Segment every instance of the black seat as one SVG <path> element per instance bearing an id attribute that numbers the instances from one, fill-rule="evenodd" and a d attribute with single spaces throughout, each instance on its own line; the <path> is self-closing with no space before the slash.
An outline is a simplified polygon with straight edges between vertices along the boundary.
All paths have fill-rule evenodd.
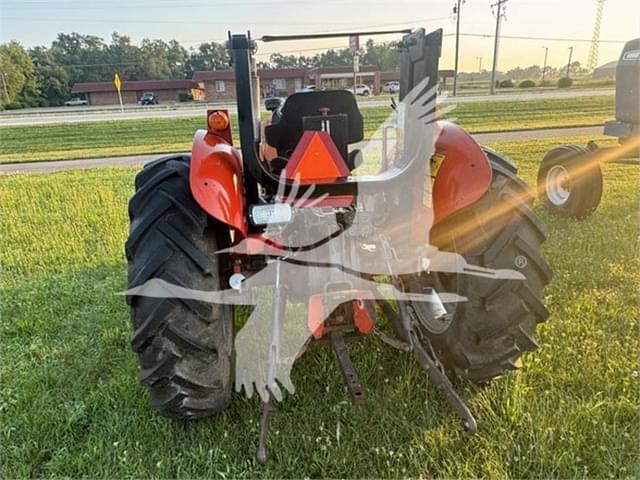
<path id="1" fill-rule="evenodd" d="M 355 98 L 351 92 L 337 90 L 335 91 L 323 91 L 304 93 L 297 93 L 288 97 L 280 113 L 278 122 L 266 127 L 265 136 L 268 144 L 277 149 L 280 155 L 287 155 L 295 149 L 304 132 L 303 124 L 306 117 L 321 116 L 321 109 L 328 108 L 328 116 L 346 116 L 347 131 L 346 136 L 348 145 L 359 142 L 363 139 L 363 119 L 356 102 Z"/>

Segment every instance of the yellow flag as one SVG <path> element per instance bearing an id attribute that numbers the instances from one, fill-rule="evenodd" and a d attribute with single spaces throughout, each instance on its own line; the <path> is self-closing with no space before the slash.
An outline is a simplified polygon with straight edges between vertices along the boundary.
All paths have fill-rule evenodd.
<path id="1" fill-rule="evenodd" d="M 121 89 L 121 80 L 117 72 L 114 76 L 113 82 L 117 91 L 119 92 Z"/>

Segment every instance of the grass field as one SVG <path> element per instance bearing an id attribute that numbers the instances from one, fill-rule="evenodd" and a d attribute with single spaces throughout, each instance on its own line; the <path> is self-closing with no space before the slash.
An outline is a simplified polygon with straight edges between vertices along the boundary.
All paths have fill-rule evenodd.
<path id="1" fill-rule="evenodd" d="M 104 157 L 110 156 L 185 151 L 189 150 L 194 131 L 199 128 L 204 128 L 204 117 L 170 119 L 152 119 L 106 122 L 92 122 L 76 124 L 60 124 L 22 127 L 0 127 L 0 163 Z M 614 96 L 598 96 L 561 99 L 526 101 L 462 103 L 450 114 L 459 123 L 473 133 L 504 131 L 524 129 L 565 127 L 598 125 L 614 116 Z M 390 113 L 390 108 L 364 108 L 365 126 L 365 136 L 370 137 Z"/>
<path id="2" fill-rule="evenodd" d="M 525 369 L 518 374 L 510 374 L 485 387 L 458 385 L 480 423 L 478 435 L 466 439 L 459 430 L 457 419 L 408 354 L 400 354 L 372 338 L 351 348 L 369 400 L 365 407 L 350 406 L 339 369 L 330 350 L 311 350 L 294 368 L 295 397 L 287 397 L 272 422 L 271 463 L 263 469 L 254 462 L 258 402 L 235 395 L 233 407 L 217 417 L 187 425 L 154 415 L 147 408 L 145 392 L 138 386 L 136 361 L 129 349 L 129 313 L 121 294 L 127 284 L 123 245 L 128 231 L 126 206 L 135 173 L 132 169 L 79 170 L 49 175 L 15 176 L 0 179 L 1 278 L 0 369 L 0 477 L 221 477 L 338 477 L 639 478 L 639 306 L 638 209 L 640 193 L 636 166 L 606 165 L 605 199 L 596 214 L 584 222 L 559 220 L 539 210 L 550 229 L 545 253 L 556 274 L 545 295 L 552 317 L 539 328 L 540 351 L 524 358 Z M 517 161 L 526 180 L 532 183 L 540 156 L 561 139 L 494 145 Z"/>

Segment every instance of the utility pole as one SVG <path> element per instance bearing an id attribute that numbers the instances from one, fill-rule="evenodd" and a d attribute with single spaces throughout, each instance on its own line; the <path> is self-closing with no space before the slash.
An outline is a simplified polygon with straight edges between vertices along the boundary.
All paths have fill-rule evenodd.
<path id="1" fill-rule="evenodd" d="M 461 6 L 464 2 L 464 0 L 457 0 L 457 6 L 453 8 L 456 15 L 456 36 L 455 59 L 455 70 L 453 84 L 453 96 L 456 96 L 457 90 L 457 85 L 459 66 L 459 55 L 460 33 Z"/>
<path id="2" fill-rule="evenodd" d="M 5 102 L 9 103 L 9 98 L 7 86 L 6 81 L 6 73 L 4 72 L 0 75 L 2 78 L 3 88 L 4 92 Z"/>
<path id="3" fill-rule="evenodd" d="M 481 57 L 476 57 L 477 60 L 479 60 L 479 68 L 478 70 L 481 74 L 482 70 L 482 63 L 483 57 L 479 56 Z"/>
<path id="4" fill-rule="evenodd" d="M 547 66 L 549 47 L 541 47 L 545 49 L 545 53 L 544 64 L 542 72 L 542 79 L 541 86 L 543 86 L 545 79 Z"/>
<path id="5" fill-rule="evenodd" d="M 502 17 L 504 16 L 503 7 L 509 0 L 498 0 L 495 4 L 491 5 L 492 9 L 497 6 L 496 21 L 496 27 L 494 49 L 493 63 L 491 81 L 490 93 L 491 95 L 495 94 L 496 75 L 497 71 L 498 54 L 499 42 L 501 23 Z"/>
<path id="6" fill-rule="evenodd" d="M 573 47 L 569 47 L 570 52 L 567 66 L 566 77 L 569 77 L 570 75 L 570 69 L 573 55 L 574 47 L 572 46 Z"/>

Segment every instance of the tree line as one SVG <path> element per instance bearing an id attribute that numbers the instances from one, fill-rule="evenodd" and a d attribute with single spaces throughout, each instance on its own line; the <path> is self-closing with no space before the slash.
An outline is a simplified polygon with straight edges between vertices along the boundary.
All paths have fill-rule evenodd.
<path id="1" fill-rule="evenodd" d="M 0 108 L 40 107 L 61 105 L 70 98 L 72 85 L 79 82 L 111 81 L 116 71 L 123 80 L 150 80 L 191 78 L 195 70 L 222 70 L 230 68 L 229 54 L 224 44 L 215 42 L 203 43 L 194 48 L 187 49 L 175 40 L 168 41 L 144 39 L 139 45 L 133 44 L 129 36 L 113 33 L 109 42 L 97 36 L 74 33 L 59 33 L 49 47 L 40 46 L 27 49 L 16 41 L 0 44 Z M 345 49 L 333 49 L 311 56 L 284 55 L 279 53 L 272 54 L 268 61 L 258 62 L 258 68 L 278 68 L 352 65 L 353 59 L 352 51 Z M 369 40 L 361 63 L 378 65 L 382 70 L 394 70 L 398 67 L 393 43 L 376 45 Z"/>
<path id="2" fill-rule="evenodd" d="M 49 47 L 40 46 L 27 49 L 16 41 L 0 44 L 0 108 L 12 108 L 53 106 L 60 105 L 69 98 L 72 86 L 79 82 L 110 81 L 116 71 L 123 80 L 150 80 L 190 78 L 195 70 L 224 70 L 230 68 L 230 61 L 227 49 L 223 43 L 209 42 L 187 49 L 175 40 L 168 41 L 145 39 L 139 45 L 133 44 L 129 36 L 113 33 L 109 42 L 96 36 L 73 33 L 59 33 Z M 274 53 L 265 61 L 258 62 L 258 68 L 274 68 L 338 66 L 352 65 L 353 55 L 349 48 L 328 50 L 311 56 Z M 376 44 L 370 39 L 365 45 L 361 64 L 376 65 L 383 71 L 393 71 L 398 69 L 398 58 L 395 42 Z M 538 65 L 524 69 L 518 68 L 499 75 L 503 78 L 533 78 L 541 76 L 541 69 Z M 554 74 L 550 68 L 546 75 Z M 475 74 L 467 74 L 471 80 Z"/>
<path id="3" fill-rule="evenodd" d="M 7 108 L 60 105 L 69 98 L 72 85 L 78 82 L 110 81 L 116 71 L 125 80 L 177 79 L 190 78 L 193 70 L 228 69 L 229 59 L 225 46 L 214 42 L 201 44 L 195 49 L 187 50 L 175 40 L 166 41 L 145 39 L 138 45 L 133 44 L 128 36 L 113 33 L 109 44 L 97 36 L 59 33 L 49 47 L 37 47 L 26 49 L 16 41 L 0 45 L 0 73 L 2 104 Z"/>

